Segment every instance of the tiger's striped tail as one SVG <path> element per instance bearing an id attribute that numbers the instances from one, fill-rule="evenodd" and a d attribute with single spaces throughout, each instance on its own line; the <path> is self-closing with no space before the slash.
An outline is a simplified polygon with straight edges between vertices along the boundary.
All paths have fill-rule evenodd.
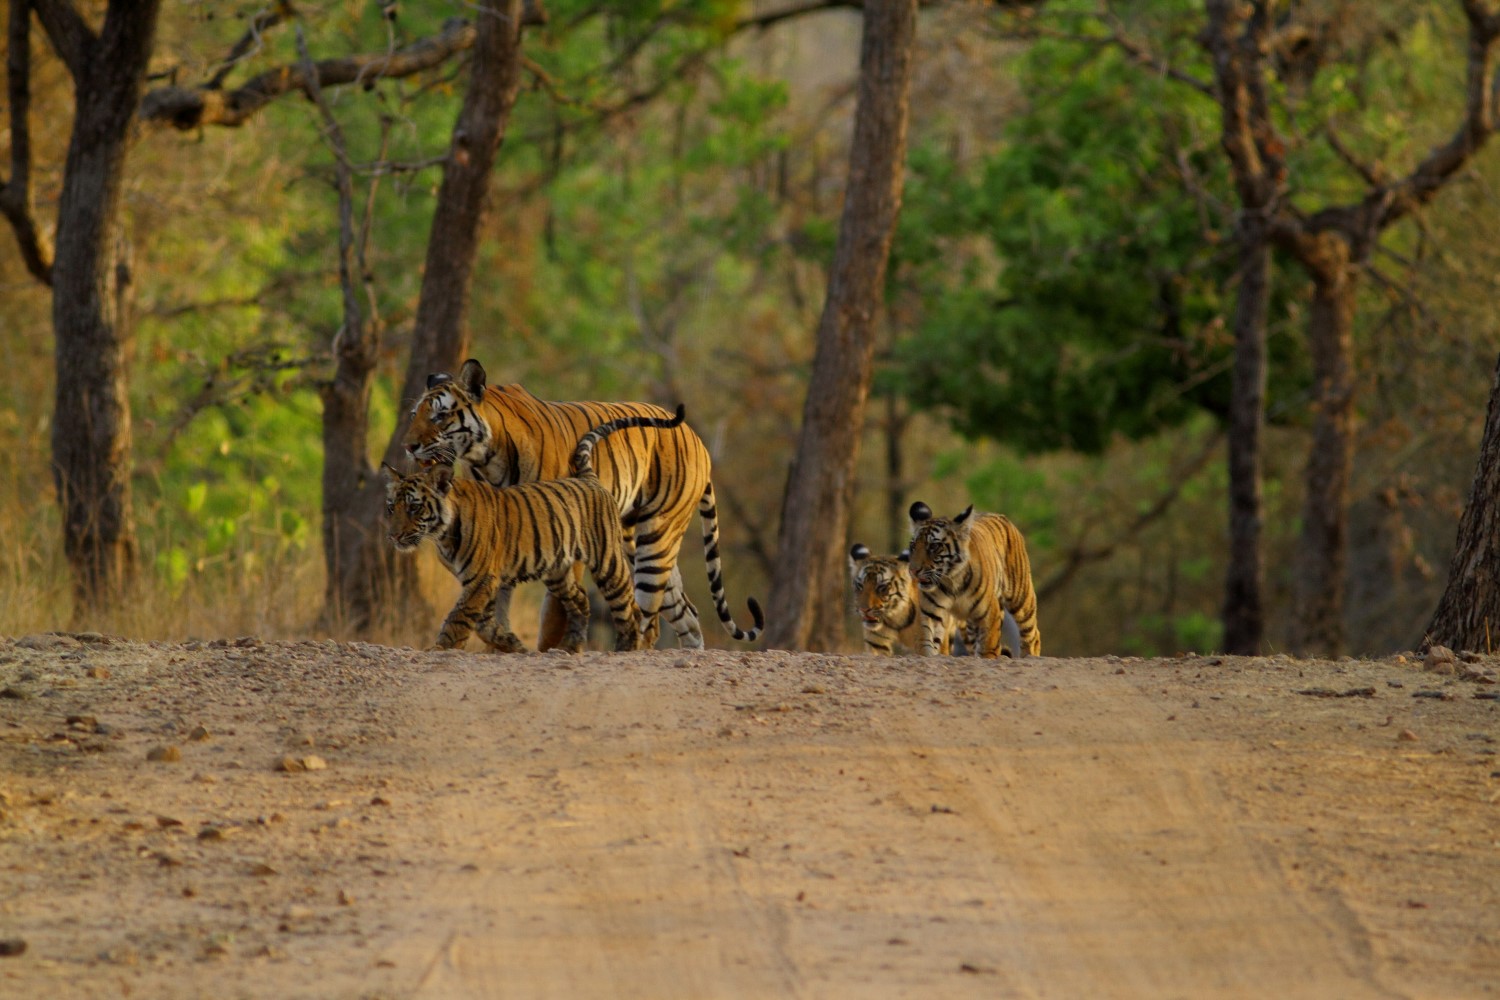
<path id="1" fill-rule="evenodd" d="M 664 429 L 676 428 L 685 421 L 685 404 L 679 403 L 672 418 L 632 416 L 618 418 L 592 428 L 578 442 L 571 460 L 571 469 L 574 476 L 596 476 L 592 461 L 593 452 L 601 440 L 614 432 L 625 429 L 654 427 Z"/>
<path id="2" fill-rule="evenodd" d="M 714 603 L 719 617 L 729 635 L 736 640 L 749 642 L 758 638 L 764 627 L 763 611 L 755 598 L 751 597 L 746 601 L 754 620 L 754 627 L 748 630 L 741 630 L 734 620 L 728 605 L 723 586 L 719 548 L 719 535 L 714 487 L 709 481 L 699 502 L 699 512 L 703 527 L 703 535 L 708 578 Z"/>

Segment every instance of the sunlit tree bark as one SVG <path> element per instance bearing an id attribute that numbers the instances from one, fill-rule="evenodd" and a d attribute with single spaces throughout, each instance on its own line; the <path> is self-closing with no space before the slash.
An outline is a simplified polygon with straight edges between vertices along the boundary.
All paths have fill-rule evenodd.
<path id="1" fill-rule="evenodd" d="M 31 6 L 73 79 L 76 104 L 57 212 L 55 255 L 51 262 L 56 381 L 52 436 L 52 472 L 63 514 L 64 549 L 74 580 L 75 618 L 82 618 L 119 597 L 132 579 L 136 553 L 130 490 L 131 416 L 126 387 L 126 350 L 131 334 L 132 274 L 127 242 L 120 220 L 121 193 L 130 132 L 155 34 L 160 0 L 111 0 L 97 34 L 66 0 L 33 0 Z M 29 219 L 29 191 L 6 210 L 29 260 L 45 251 L 17 217 Z M 26 32 L 14 19 L 25 15 L 24 4 L 12 7 L 11 45 L 24 44 Z M 19 84 L 14 63 L 11 69 L 11 94 Z M 37 275 L 45 261 L 38 260 L 30 269 Z"/>

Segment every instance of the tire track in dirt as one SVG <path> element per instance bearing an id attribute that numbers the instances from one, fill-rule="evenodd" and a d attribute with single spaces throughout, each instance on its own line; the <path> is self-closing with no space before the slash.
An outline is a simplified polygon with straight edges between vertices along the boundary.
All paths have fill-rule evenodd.
<path id="1" fill-rule="evenodd" d="M 1090 997 L 1386 997 L 1368 931 L 1340 895 L 1289 878 L 1279 829 L 1255 825 L 1225 786 L 1226 763 L 1256 759 L 1241 735 L 1172 714 L 1174 702 L 1155 695 L 1170 674 L 1123 676 L 1094 662 L 1045 660 L 1020 666 L 775 654 L 689 656 L 657 653 L 609 657 L 463 657 L 405 687 L 412 740 L 402 772 L 448 779 L 421 800 L 433 842 L 401 844 L 399 854 L 428 856 L 418 884 L 397 900 L 373 952 L 390 958 L 419 997 Z"/>
<path id="2" fill-rule="evenodd" d="M 1344 908 L 1331 908 L 1292 889 L 1218 787 L 1218 778 L 1200 763 L 1207 740 L 1186 739 L 1158 705 L 1124 682 L 1056 664 L 1024 668 L 1006 711 L 982 722 L 967 714 L 919 712 L 887 715 L 876 729 L 902 790 L 943 796 L 965 832 L 954 841 L 973 867 L 973 883 L 990 887 L 1000 906 L 1012 911 L 1011 933 L 986 940 L 987 958 L 1016 996 L 1171 996 L 1385 997 L 1394 995 L 1373 981 L 1365 932 Z"/>
<path id="3" fill-rule="evenodd" d="M 487 728 L 494 734 L 474 751 L 502 769 L 506 761 L 522 764 L 521 776 L 462 797 L 449 797 L 433 822 L 449 833 L 458 849 L 476 852 L 478 872 L 459 870 L 436 879 L 423 912 L 432 913 L 433 901 L 483 900 L 469 916 L 453 922 L 423 974 L 415 996 L 557 997 L 604 996 L 796 996 L 796 971 L 784 949 L 785 929 L 777 909 L 761 906 L 739 883 L 729 850 L 721 845 L 712 808 L 704 809 L 719 758 L 679 747 L 678 733 L 689 727 L 652 677 L 656 669 L 621 663 L 596 672 L 538 658 L 525 660 L 523 671 L 474 672 L 444 687 L 423 707 L 419 728 L 442 734 Z M 526 728 L 507 731 L 490 723 L 516 698 L 527 701 Z M 434 756 L 428 764 L 438 772 L 452 767 Z"/>

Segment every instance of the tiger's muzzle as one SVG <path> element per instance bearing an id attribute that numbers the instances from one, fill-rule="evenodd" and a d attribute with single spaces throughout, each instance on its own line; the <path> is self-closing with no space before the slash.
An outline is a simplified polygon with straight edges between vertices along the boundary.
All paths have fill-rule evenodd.
<path id="1" fill-rule="evenodd" d="M 420 467 L 424 469 L 430 468 L 440 465 L 452 465 L 456 460 L 456 453 L 454 449 L 438 445 L 408 444 L 406 450 L 413 461 Z"/>
<path id="2" fill-rule="evenodd" d="M 925 591 L 930 591 L 938 587 L 941 580 L 941 574 L 935 569 L 923 569 L 912 574 L 920 590 Z"/>

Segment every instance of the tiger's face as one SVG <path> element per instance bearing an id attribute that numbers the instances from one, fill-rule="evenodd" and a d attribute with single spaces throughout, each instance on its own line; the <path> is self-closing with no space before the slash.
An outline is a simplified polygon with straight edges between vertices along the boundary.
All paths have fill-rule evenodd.
<path id="1" fill-rule="evenodd" d="M 486 386 L 485 374 L 478 362 L 471 359 L 465 363 L 457 380 L 443 372 L 429 376 L 426 390 L 413 409 L 403 443 L 413 460 L 421 466 L 450 465 L 489 438 L 490 429 L 476 411 L 476 405 L 483 397 Z"/>
<path id="2" fill-rule="evenodd" d="M 908 553 L 893 557 L 871 557 L 868 548 L 861 543 L 851 547 L 849 562 L 857 607 L 862 623 L 866 625 L 885 625 L 895 628 L 903 627 L 903 623 L 909 620 L 912 601 L 907 563 Z"/>
<path id="3" fill-rule="evenodd" d="M 409 551 L 417 547 L 423 539 L 439 535 L 446 527 L 450 517 L 446 500 L 454 482 L 451 467 L 444 465 L 424 469 L 410 476 L 404 476 L 384 463 L 382 469 L 387 477 L 386 517 L 388 537 L 396 551 Z"/>
<path id="4" fill-rule="evenodd" d="M 915 502 L 909 510 L 913 531 L 909 569 L 910 574 L 922 591 L 930 591 L 938 587 L 942 581 L 951 577 L 967 559 L 970 534 L 969 518 L 973 510 L 972 505 L 952 518 L 934 518 L 929 507 L 925 503 Z"/>

